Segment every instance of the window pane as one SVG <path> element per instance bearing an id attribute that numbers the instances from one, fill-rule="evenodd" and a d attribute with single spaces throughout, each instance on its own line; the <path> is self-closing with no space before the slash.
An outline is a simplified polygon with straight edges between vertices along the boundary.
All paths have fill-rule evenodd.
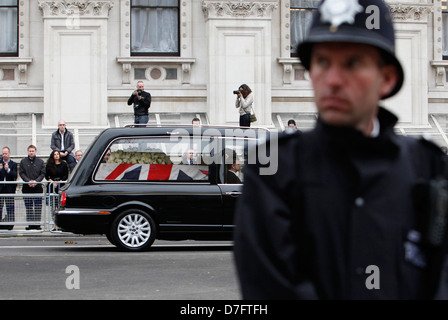
<path id="1" fill-rule="evenodd" d="M 135 68 L 134 71 L 134 79 L 139 80 L 145 80 L 146 78 L 146 69 L 142 68 Z"/>
<path id="2" fill-rule="evenodd" d="M 177 7 L 178 5 L 178 0 L 133 0 L 132 5 L 135 6 L 141 6 L 150 7 L 148 6 L 157 7 L 169 7 L 169 6 L 173 7 Z"/>
<path id="3" fill-rule="evenodd" d="M 174 55 L 179 53 L 179 39 L 178 12 L 178 8 L 151 8 L 143 8 L 136 7 L 132 8 L 131 27 L 131 49 L 132 53 L 145 53 L 154 55 L 164 53 Z"/>
<path id="4" fill-rule="evenodd" d="M 0 0 L 0 6 L 17 6 L 18 4 L 18 0 Z"/>
<path id="5" fill-rule="evenodd" d="M 441 7 L 444 8 L 442 15 L 442 55 L 444 59 L 447 59 L 448 55 L 448 12 L 446 9 L 446 2 L 445 5 Z"/>
<path id="6" fill-rule="evenodd" d="M 312 18 L 312 14 L 311 10 L 305 9 L 301 9 L 299 10 L 291 10 L 291 54 L 297 53 L 297 45 L 302 42 L 305 36 Z"/>
<path id="7" fill-rule="evenodd" d="M 157 181 L 208 182 L 209 178 L 210 150 L 201 145 L 207 146 L 210 142 L 209 138 L 197 139 L 184 138 L 178 141 L 167 138 L 138 138 L 120 139 L 114 142 L 104 154 L 101 162 L 95 175 L 95 180 L 102 181 Z"/>
<path id="8" fill-rule="evenodd" d="M 164 79 L 169 80 L 176 80 L 177 78 L 177 69 L 175 68 L 167 68 L 166 71 L 166 78 Z"/>
<path id="9" fill-rule="evenodd" d="M 317 2 L 319 1 L 309 0 L 291 0 L 290 3 L 290 7 L 293 8 L 313 8 L 317 7 Z"/>
<path id="10" fill-rule="evenodd" d="M 229 184 L 236 184 L 244 182 L 243 168 L 248 162 L 248 150 L 253 148 L 252 142 L 253 144 L 256 141 L 251 138 L 247 139 L 235 138 L 228 138 L 225 140 L 224 159 L 224 183 Z"/>
<path id="11" fill-rule="evenodd" d="M 297 56 L 297 46 L 304 38 L 310 25 L 312 17 L 312 13 L 318 5 L 318 1 L 308 0 L 291 0 L 290 20 L 291 46 L 291 56 Z"/>
<path id="12" fill-rule="evenodd" d="M 0 30 L 2 30 L 2 36 L 0 36 L 0 53 L 5 54 L 16 54 L 18 46 L 17 45 L 17 8 L 11 7 L 0 7 Z"/>

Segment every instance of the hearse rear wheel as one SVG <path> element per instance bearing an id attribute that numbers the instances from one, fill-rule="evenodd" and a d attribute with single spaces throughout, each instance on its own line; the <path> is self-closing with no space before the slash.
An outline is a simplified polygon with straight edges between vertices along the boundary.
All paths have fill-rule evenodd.
<path id="1" fill-rule="evenodd" d="M 155 240 L 156 230 L 156 224 L 150 215 L 144 211 L 139 209 L 129 209 L 124 211 L 117 216 L 113 222 L 111 228 L 111 235 L 113 239 L 113 244 L 122 250 L 129 251 L 143 251 L 149 249 Z"/>

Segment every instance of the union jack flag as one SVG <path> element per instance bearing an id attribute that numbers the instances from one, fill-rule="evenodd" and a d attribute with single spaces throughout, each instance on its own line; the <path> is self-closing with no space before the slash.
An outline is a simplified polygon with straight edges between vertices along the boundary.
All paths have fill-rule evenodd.
<path id="1" fill-rule="evenodd" d="M 208 166 L 192 165 L 177 165 L 155 164 L 136 164 L 124 163 L 120 164 L 112 163 L 102 163 L 99 168 L 95 178 L 98 180 L 138 180 L 143 181 L 166 180 L 188 181 L 199 180 L 208 180 Z"/>

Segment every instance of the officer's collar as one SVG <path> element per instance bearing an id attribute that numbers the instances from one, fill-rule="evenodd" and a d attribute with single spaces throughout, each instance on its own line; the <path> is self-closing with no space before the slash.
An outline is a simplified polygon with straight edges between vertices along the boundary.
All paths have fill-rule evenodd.
<path id="1" fill-rule="evenodd" d="M 380 125 L 379 121 L 377 117 L 376 116 L 373 120 L 373 128 L 371 134 L 370 132 L 370 137 L 373 138 L 375 138 L 379 136 L 380 130 Z"/>
<path id="2" fill-rule="evenodd" d="M 387 132 L 393 131 L 393 129 L 398 120 L 398 119 L 394 114 L 387 110 L 382 107 L 379 107 L 377 116 L 374 121 L 374 127 L 370 136 L 372 138 L 376 138 L 382 135 Z M 351 127 L 344 127 L 336 126 L 325 123 L 318 117 L 317 123 L 317 127 L 333 133 L 337 135 L 346 135 L 363 136 L 363 133 L 360 131 Z"/>
<path id="3" fill-rule="evenodd" d="M 316 130 L 322 134 L 325 140 L 332 146 L 341 150 L 347 149 L 370 152 L 374 152 L 387 153 L 396 150 L 396 146 L 393 129 L 398 119 L 395 115 L 383 108 L 379 107 L 377 118 L 379 125 L 377 137 L 367 137 L 360 131 L 351 127 L 340 127 L 327 124 L 319 119 L 316 126 Z"/>

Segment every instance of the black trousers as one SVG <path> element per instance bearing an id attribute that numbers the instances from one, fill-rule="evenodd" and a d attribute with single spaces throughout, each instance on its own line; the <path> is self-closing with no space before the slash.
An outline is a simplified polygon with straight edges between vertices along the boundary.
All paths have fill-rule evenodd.
<path id="1" fill-rule="evenodd" d="M 245 115 L 240 115 L 239 124 L 240 126 L 249 127 L 250 127 L 250 115 L 248 114 L 243 114 Z"/>
<path id="2" fill-rule="evenodd" d="M 41 194 L 37 197 L 28 197 L 24 198 L 24 202 L 26 210 L 26 220 L 29 222 L 41 222 L 42 203 L 43 189 L 42 185 L 38 185 L 35 187 L 29 187 L 24 185 L 22 188 L 22 193 L 25 194 L 34 194 L 32 193 Z M 40 225 L 30 225 L 29 228 L 40 228 Z"/>

